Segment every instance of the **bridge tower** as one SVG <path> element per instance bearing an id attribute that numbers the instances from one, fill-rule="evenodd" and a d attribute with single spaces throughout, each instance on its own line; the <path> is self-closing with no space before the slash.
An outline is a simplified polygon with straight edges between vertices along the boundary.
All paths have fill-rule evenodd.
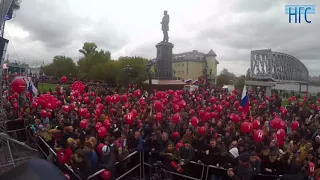
<path id="1" fill-rule="evenodd" d="M 272 66 L 273 68 L 272 61 L 272 53 L 271 49 L 268 49 L 264 50 L 257 50 L 251 51 L 250 60 L 250 80 L 245 80 L 245 84 L 249 86 L 249 89 L 256 88 L 261 89 L 259 88 L 263 88 L 263 92 L 264 90 L 266 96 L 269 97 L 271 96 L 271 91 L 272 87 L 276 85 L 276 84 L 272 77 Z"/>
<path id="2" fill-rule="evenodd" d="M 293 56 L 284 53 L 271 51 L 271 49 L 266 49 L 264 50 L 257 50 L 251 51 L 250 62 L 250 80 L 245 81 L 245 84 L 249 86 L 249 88 L 257 87 L 260 88 L 264 88 L 266 96 L 271 96 L 271 88 L 277 84 L 275 83 L 281 84 L 281 83 L 285 84 L 289 83 L 291 84 L 295 84 L 299 86 L 299 92 L 308 91 L 309 72 L 307 68 L 300 60 Z M 306 86 L 306 90 L 302 90 L 301 86 Z"/>

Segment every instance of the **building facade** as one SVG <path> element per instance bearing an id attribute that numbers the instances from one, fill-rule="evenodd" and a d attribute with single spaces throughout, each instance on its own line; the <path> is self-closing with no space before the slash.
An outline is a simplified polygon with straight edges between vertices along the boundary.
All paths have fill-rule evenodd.
<path id="1" fill-rule="evenodd" d="M 210 50 L 207 54 L 194 50 L 192 51 L 173 55 L 173 69 L 175 77 L 182 79 L 187 80 L 191 79 L 193 81 L 197 80 L 202 77 L 206 76 L 206 79 L 212 84 L 216 84 L 217 70 L 217 66 L 219 63 L 216 58 L 217 55 L 215 54 L 213 50 Z"/>

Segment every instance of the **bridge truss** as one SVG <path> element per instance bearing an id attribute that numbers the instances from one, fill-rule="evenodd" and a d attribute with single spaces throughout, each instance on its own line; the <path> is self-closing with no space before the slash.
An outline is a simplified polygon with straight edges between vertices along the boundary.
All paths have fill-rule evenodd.
<path id="1" fill-rule="evenodd" d="M 298 59 L 290 55 L 284 53 L 276 52 L 271 51 L 271 49 L 264 50 L 257 50 L 251 51 L 251 61 L 250 59 L 251 67 L 251 77 L 257 79 L 266 80 L 271 79 L 276 82 L 293 83 L 308 83 L 309 77 L 309 72 L 305 65 Z"/>

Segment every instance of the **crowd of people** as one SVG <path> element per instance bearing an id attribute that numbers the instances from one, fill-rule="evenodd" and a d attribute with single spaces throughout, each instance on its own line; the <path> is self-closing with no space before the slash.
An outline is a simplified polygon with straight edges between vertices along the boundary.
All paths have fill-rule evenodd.
<path id="1" fill-rule="evenodd" d="M 146 92 L 135 85 L 131 85 L 127 88 L 108 88 L 97 85 L 93 86 L 86 86 L 77 81 L 68 88 L 60 88 L 58 84 L 56 89 L 34 97 L 28 92 L 18 93 L 7 90 L 4 106 L 8 114 L 8 119 L 23 118 L 35 133 L 43 138 L 57 153 L 58 165 L 68 164 L 83 180 L 100 169 L 107 169 L 94 178 L 111 179 L 127 171 L 131 163 L 141 160 L 135 157 L 125 158 L 131 153 L 137 151 L 143 151 L 145 155 L 145 161 L 152 165 L 161 160 L 166 170 L 192 176 L 200 173 L 190 162 L 193 161 L 201 164 L 212 165 L 218 168 L 209 170 L 209 178 L 213 180 L 231 179 L 236 180 L 249 180 L 259 174 L 280 176 L 284 179 L 320 179 L 320 138 L 319 107 L 315 104 L 310 104 L 306 98 L 302 99 L 290 97 L 287 105 L 283 108 L 281 97 L 275 94 L 270 97 L 262 96 L 255 91 L 248 91 L 249 111 L 245 110 L 240 103 L 242 90 L 227 91 L 218 87 L 206 86 L 201 87 L 191 92 L 187 90 L 174 90 Z M 165 178 L 178 179 L 169 173 L 164 173 Z M 23 104 L 16 105 L 20 96 L 24 98 Z M 150 178 L 154 172 L 151 168 L 147 170 Z M 122 161 L 119 165 L 115 166 L 116 161 Z"/>

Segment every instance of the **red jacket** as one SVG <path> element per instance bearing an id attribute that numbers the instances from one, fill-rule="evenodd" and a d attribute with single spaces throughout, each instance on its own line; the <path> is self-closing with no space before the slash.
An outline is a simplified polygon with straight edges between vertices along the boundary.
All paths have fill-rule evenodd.
<path id="1" fill-rule="evenodd" d="M 60 149 L 57 153 L 58 162 L 62 164 L 68 163 L 67 164 L 71 161 L 70 160 L 72 154 L 72 150 L 70 148 L 66 148 L 68 149 L 61 150 Z"/>

